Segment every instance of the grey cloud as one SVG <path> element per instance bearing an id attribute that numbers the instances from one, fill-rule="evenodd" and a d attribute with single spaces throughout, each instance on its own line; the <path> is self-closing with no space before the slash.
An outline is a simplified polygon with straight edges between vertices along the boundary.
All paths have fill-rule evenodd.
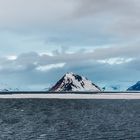
<path id="1" fill-rule="evenodd" d="M 74 5 L 73 0 L 69 1 L 63 0 L 24 0 L 4 0 L 6 1 L 1 0 L 0 3 L 0 18 L 1 22 L 0 25 L 4 27 L 29 26 L 35 25 L 34 26 L 38 25 L 42 26 L 41 25 L 49 24 L 56 21 L 58 22 L 59 21 L 64 17 L 68 15 L 72 12 Z"/>
<path id="2" fill-rule="evenodd" d="M 106 17 L 111 16 L 112 18 L 112 14 L 116 18 L 120 17 L 121 18 L 123 17 L 128 18 L 135 17 L 139 16 L 140 10 L 139 11 L 140 3 L 138 0 L 116 0 L 118 1 L 109 0 L 103 1 L 105 0 L 79 0 L 77 6 L 78 7 L 75 12 L 73 16 L 78 16 L 78 15 L 82 17 L 89 15 L 89 16 L 93 16 L 93 18 L 106 18 L 108 21 L 108 18 Z M 98 17 L 95 16 L 97 15 Z"/>
<path id="3" fill-rule="evenodd" d="M 139 36 L 140 26 L 140 2 L 137 0 L 115 0 L 117 1 L 109 0 L 79 0 L 78 3 L 79 1 L 77 8 L 73 14 L 73 18 L 85 18 L 88 16 L 91 20 L 92 18 L 91 23 L 92 21 L 95 26 L 96 21 L 99 25 L 98 29 L 99 28 L 102 28 L 102 33 L 107 33 L 118 36 L 118 35 L 122 37 L 129 37 L 130 35 L 130 38 L 134 37 Z M 102 25 L 101 23 L 102 21 Z"/>
<path id="4" fill-rule="evenodd" d="M 12 27 L 14 31 L 19 31 L 20 33 L 29 32 L 25 35 L 34 31 L 36 34 L 40 34 L 40 38 L 44 40 L 48 43 L 49 42 L 56 44 L 63 45 L 68 46 L 66 45 L 74 46 L 89 45 L 104 44 L 117 43 L 121 41 L 124 43 L 128 43 L 129 41 L 133 42 L 137 39 L 139 42 L 140 20 L 140 2 L 137 0 L 115 0 L 117 1 L 109 0 L 76 0 L 78 1 L 72 0 L 29 0 L 31 1 L 23 0 L 19 0 L 21 1 L 15 0 L 12 1 L 8 0 L 0 1 L 0 21 L 1 19 L 0 27 L 3 31 L 5 29 L 10 31 Z M 24 41 L 20 42 L 24 44 Z"/>
<path id="5" fill-rule="evenodd" d="M 45 57 L 46 57 L 46 61 L 48 58 L 48 62 L 52 63 L 53 62 L 62 62 L 79 61 L 95 60 L 99 60 L 106 59 L 119 57 L 128 58 L 137 58 L 139 55 L 140 48 L 139 46 L 135 46 L 131 47 L 129 46 L 121 47 L 113 46 L 115 47 L 101 48 L 93 49 L 93 51 L 89 52 L 84 52 L 84 50 L 79 52 L 76 52 L 71 54 L 67 53 L 61 54 L 54 56 L 49 56 L 43 55 L 41 59 Z M 42 59 L 40 63 L 43 63 L 43 61 Z"/>
<path id="6" fill-rule="evenodd" d="M 140 57 L 137 58 L 130 62 L 125 64 L 125 67 L 128 69 L 132 70 L 133 69 L 134 70 L 135 68 L 135 70 L 140 72 Z M 132 72 L 132 74 L 133 74 L 133 73 Z"/>
<path id="7" fill-rule="evenodd" d="M 136 1 L 126 0 L 119 0 L 115 1 L 109 0 L 103 1 L 105 0 L 79 0 L 78 7 L 80 8 L 77 8 L 76 15 L 83 16 L 89 15 L 100 14 L 109 13 L 107 14 L 112 14 L 113 12 L 116 13 L 116 12 L 119 13 L 123 14 L 131 11 L 131 9 L 135 10 L 132 8 L 136 7 L 135 2 Z M 111 10 L 112 12 L 110 12 Z"/>
<path id="8" fill-rule="evenodd" d="M 29 71 L 33 70 L 36 68 L 40 66 L 46 66 L 44 65 L 63 63 L 67 64 L 76 63 L 80 63 L 81 61 L 84 63 L 89 61 L 96 62 L 97 60 L 101 60 L 113 58 L 123 58 L 128 59 L 130 58 L 137 59 L 139 58 L 139 54 L 140 48 L 139 46 L 132 47 L 128 46 L 122 47 L 117 47 L 113 46 L 115 47 L 101 48 L 93 49 L 93 51 L 89 52 L 87 52 L 83 50 L 72 53 L 69 53 L 65 51 L 59 52 L 61 51 L 59 51 L 51 56 L 52 55 L 43 54 L 45 55 L 39 55 L 39 54 L 35 52 L 25 53 L 18 56 L 16 60 L 9 60 L 1 58 L 0 61 L 1 67 L 0 71 L 5 71 L 3 72 L 10 71 Z"/>

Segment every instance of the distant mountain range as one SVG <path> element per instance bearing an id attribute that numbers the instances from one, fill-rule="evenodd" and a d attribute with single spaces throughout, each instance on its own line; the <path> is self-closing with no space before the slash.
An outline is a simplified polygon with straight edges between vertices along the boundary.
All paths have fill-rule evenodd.
<path id="1" fill-rule="evenodd" d="M 102 88 L 103 91 L 120 91 L 121 87 L 120 89 L 120 85 L 113 84 L 109 85 L 111 84 L 107 85 L 106 85 L 103 87 Z"/>
<path id="2" fill-rule="evenodd" d="M 140 82 L 139 80 L 136 84 L 127 89 L 127 91 L 140 91 Z"/>
<path id="3" fill-rule="evenodd" d="M 101 89 L 96 85 L 86 78 L 82 76 L 72 73 L 68 73 L 66 74 L 52 87 L 49 91 L 61 92 L 62 91 L 66 92 L 73 91 L 101 91 Z"/>
<path id="4" fill-rule="evenodd" d="M 1 87 L 0 92 L 4 92 L 17 91 L 21 91 L 17 88 L 13 88 L 15 89 L 9 88 L 2 88 Z"/>
<path id="5" fill-rule="evenodd" d="M 41 91 L 61 92 L 65 92 L 76 91 L 85 92 L 87 91 L 91 92 L 89 91 L 93 92 L 92 91 L 96 92 L 101 91 L 121 91 L 121 85 L 118 84 L 106 85 L 105 86 L 101 88 L 95 84 L 91 81 L 84 77 L 77 74 L 75 74 L 71 72 L 70 73 L 66 73 L 61 79 L 56 82 L 56 84 L 50 88 L 43 88 L 45 89 Z M 9 86 L 5 84 L 0 84 L 0 92 L 22 91 L 24 91 L 18 88 L 9 88 Z M 128 88 L 127 91 L 140 91 L 140 82 L 139 80 L 136 84 Z"/>

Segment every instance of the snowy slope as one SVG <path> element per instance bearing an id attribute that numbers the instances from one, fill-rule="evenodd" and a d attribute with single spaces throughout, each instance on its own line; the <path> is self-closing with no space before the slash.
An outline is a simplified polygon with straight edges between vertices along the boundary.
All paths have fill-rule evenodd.
<path id="1" fill-rule="evenodd" d="M 50 90 L 51 91 L 101 91 L 99 87 L 94 84 L 86 78 L 82 76 L 77 75 L 77 74 L 72 73 L 68 73 L 64 75 Z"/>

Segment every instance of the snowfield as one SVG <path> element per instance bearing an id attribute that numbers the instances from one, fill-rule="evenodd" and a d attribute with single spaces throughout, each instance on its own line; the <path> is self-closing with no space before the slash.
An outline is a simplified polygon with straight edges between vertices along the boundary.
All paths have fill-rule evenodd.
<path id="1" fill-rule="evenodd" d="M 40 93 L 36 94 L 38 93 L 33 93 L 29 94 L 29 93 L 24 94 L 24 93 L 13 94 L 7 93 L 9 94 L 0 94 L 0 98 L 6 99 L 10 98 L 8 99 L 18 99 L 16 98 L 23 99 L 29 99 L 27 98 L 36 99 L 140 99 L 140 93 L 104 93 L 90 94 L 92 93 L 88 94 L 85 94 L 81 93 L 83 94 L 78 93 L 74 94 L 63 93 L 57 94 L 59 93 L 52 94 L 54 93 L 48 94 Z"/>

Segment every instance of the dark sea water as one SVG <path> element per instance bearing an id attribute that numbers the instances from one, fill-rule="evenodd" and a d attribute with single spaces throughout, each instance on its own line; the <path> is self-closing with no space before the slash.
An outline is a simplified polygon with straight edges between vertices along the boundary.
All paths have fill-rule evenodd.
<path id="1" fill-rule="evenodd" d="M 0 99 L 0 140 L 140 140 L 140 100 L 69 100 L 33 99 Z"/>

